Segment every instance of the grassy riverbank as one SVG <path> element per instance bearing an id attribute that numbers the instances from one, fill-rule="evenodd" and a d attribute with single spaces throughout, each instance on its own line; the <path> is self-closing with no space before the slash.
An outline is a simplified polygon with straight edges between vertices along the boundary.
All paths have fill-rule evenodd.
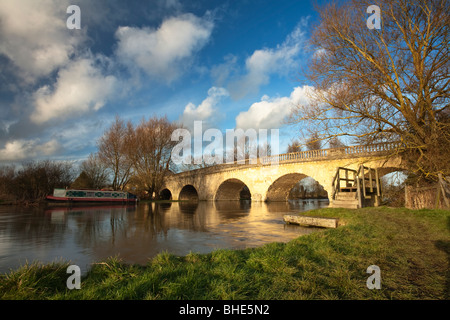
<path id="1" fill-rule="evenodd" d="M 346 225 L 300 237 L 287 243 L 272 243 L 259 248 L 240 250 L 219 250 L 206 255 L 192 253 L 182 258 L 164 253 L 149 261 L 146 266 L 126 265 L 114 258 L 95 265 L 81 280 L 81 290 L 66 290 L 67 266 L 71 263 L 56 263 L 44 265 L 33 264 L 0 276 L 0 298 L 7 299 L 255 299 L 450 299 L 450 210 L 421 210 L 417 211 L 381 207 L 357 210 L 339 209 L 324 209 L 309 211 L 308 215 L 340 218 Z M 369 290 L 366 286 L 367 275 L 366 270 L 369 265 L 378 265 L 381 271 L 381 290 Z"/>

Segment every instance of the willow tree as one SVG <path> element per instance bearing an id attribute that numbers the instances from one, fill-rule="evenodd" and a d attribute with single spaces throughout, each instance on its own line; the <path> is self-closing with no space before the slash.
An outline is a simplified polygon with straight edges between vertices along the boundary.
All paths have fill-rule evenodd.
<path id="1" fill-rule="evenodd" d="M 449 91 L 449 29 L 450 23 L 449 0 L 408 1 L 404 0 L 353 0 L 340 5 L 333 3 L 318 8 L 320 19 L 311 36 L 312 57 L 305 75 L 309 85 L 313 88 L 310 92 L 310 104 L 296 107 L 290 118 L 290 122 L 301 123 L 304 128 L 310 127 L 321 134 L 321 138 L 344 137 L 354 143 L 365 144 L 387 141 L 400 141 L 400 146 L 398 150 L 409 164 L 410 171 L 420 181 L 434 181 L 439 173 L 450 176 Z M 380 28 L 373 28 L 367 20 L 379 18 Z M 375 3 L 380 10 L 379 14 L 372 8 Z"/>

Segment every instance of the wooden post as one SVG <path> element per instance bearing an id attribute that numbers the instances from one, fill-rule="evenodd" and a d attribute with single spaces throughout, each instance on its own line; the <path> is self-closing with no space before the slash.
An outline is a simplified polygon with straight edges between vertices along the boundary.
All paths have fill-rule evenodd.
<path id="1" fill-rule="evenodd" d="M 362 200 L 361 193 L 360 180 L 359 176 L 355 179 L 357 179 L 357 190 L 358 204 L 359 208 L 362 208 Z"/>
<path id="2" fill-rule="evenodd" d="M 409 199 L 409 187 L 407 184 L 405 187 L 405 208 L 411 209 L 411 205 Z"/>
<path id="3" fill-rule="evenodd" d="M 440 189 L 440 184 L 438 181 L 437 186 L 437 191 L 435 205 L 435 209 L 438 209 L 439 208 L 440 192 L 441 194 Z"/>
<path id="4" fill-rule="evenodd" d="M 442 192 L 443 196 L 443 198 L 445 202 L 447 208 L 450 208 L 449 201 L 446 195 L 446 192 L 444 186 L 445 186 L 445 182 L 442 177 L 442 174 L 440 173 L 438 174 L 439 180 L 440 188 Z"/>
<path id="5" fill-rule="evenodd" d="M 375 176 L 376 181 L 377 195 L 378 197 L 382 197 L 381 196 L 380 181 L 377 167 L 375 170 L 375 172 L 376 178 Z"/>
<path id="6" fill-rule="evenodd" d="M 335 186 L 333 182 L 332 187 L 332 192 L 331 199 L 334 200 L 335 200 Z"/>
<path id="7" fill-rule="evenodd" d="M 339 192 L 341 192 L 340 179 L 340 168 L 338 168 L 337 176 L 337 180 L 338 188 Z"/>
<path id="8" fill-rule="evenodd" d="M 345 177 L 346 183 L 346 187 L 349 187 L 348 182 L 348 170 L 345 170 Z"/>
<path id="9" fill-rule="evenodd" d="M 362 179 L 362 185 L 364 200 L 366 196 L 365 180 L 365 170 L 364 165 L 361 165 Z"/>
<path id="10" fill-rule="evenodd" d="M 377 191 L 376 200 L 375 206 L 380 206 L 382 201 L 381 197 L 380 182 L 378 171 L 378 168 L 375 169 L 376 188 Z"/>

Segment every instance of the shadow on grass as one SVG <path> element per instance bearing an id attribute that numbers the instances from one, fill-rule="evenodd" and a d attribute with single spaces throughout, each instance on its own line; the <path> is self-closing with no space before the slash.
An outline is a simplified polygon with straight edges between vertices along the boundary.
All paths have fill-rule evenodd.
<path id="1" fill-rule="evenodd" d="M 439 240 L 435 242 L 436 249 L 437 248 L 443 251 L 447 254 L 448 264 L 449 267 L 447 269 L 446 276 L 445 293 L 445 299 L 450 299 L 450 241 L 440 240 Z M 448 217 L 447 220 L 447 229 L 450 233 L 450 217 Z"/>

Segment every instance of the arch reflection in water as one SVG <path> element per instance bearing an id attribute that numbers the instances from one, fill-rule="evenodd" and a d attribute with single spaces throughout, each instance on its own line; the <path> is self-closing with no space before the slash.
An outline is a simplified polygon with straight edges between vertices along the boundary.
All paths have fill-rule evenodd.
<path id="1" fill-rule="evenodd" d="M 188 214 L 195 214 L 199 205 L 198 202 L 199 201 L 189 201 L 185 202 L 180 202 L 178 203 L 180 211 L 183 213 Z"/>
<path id="2" fill-rule="evenodd" d="M 188 202 L 160 203 L 142 203 L 136 206 L 128 207 L 56 208 L 21 208 L 0 206 L 0 218 L 3 222 L 0 237 L 3 252 L 0 256 L 0 272 L 7 272 L 11 268 L 16 268 L 28 261 L 50 262 L 62 258 L 87 270 L 93 262 L 103 261 L 112 256 L 119 256 L 126 263 L 146 264 L 150 258 L 161 252 L 165 251 L 178 255 L 185 255 L 190 252 L 207 253 L 219 248 L 239 249 L 258 246 L 271 242 L 286 242 L 299 236 L 316 231 L 316 229 L 284 224 L 283 215 L 290 212 L 298 212 L 305 208 L 327 206 L 326 201 L 308 202 L 271 203 L 243 201 L 199 201 L 194 205 Z"/>

